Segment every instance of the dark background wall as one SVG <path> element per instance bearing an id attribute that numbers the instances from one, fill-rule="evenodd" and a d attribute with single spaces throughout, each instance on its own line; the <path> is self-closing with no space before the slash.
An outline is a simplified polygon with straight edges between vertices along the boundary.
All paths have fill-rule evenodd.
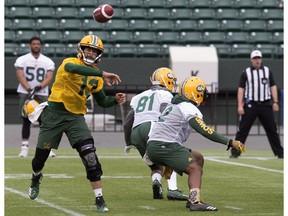
<path id="1" fill-rule="evenodd" d="M 98 67 L 109 72 L 114 72 L 120 75 L 122 83 L 117 87 L 126 91 L 133 92 L 138 86 L 149 86 L 150 84 L 149 78 L 151 74 L 156 68 L 164 66 L 169 67 L 169 58 L 103 58 Z M 225 124 L 225 122 L 221 122 L 221 115 L 225 114 L 224 110 L 227 103 L 227 93 L 230 106 L 232 106 L 233 112 L 229 112 L 228 115 L 231 115 L 229 122 L 235 123 L 235 116 L 238 114 L 235 112 L 236 106 L 236 93 L 241 71 L 250 65 L 249 59 L 229 59 L 220 59 L 219 64 L 219 93 L 217 96 L 217 103 L 219 112 L 217 122 Z M 18 116 L 18 100 L 16 90 L 18 83 L 15 72 L 14 65 L 16 58 L 5 58 L 5 123 L 21 123 L 21 122 Z M 280 93 L 283 88 L 283 59 L 263 59 L 263 63 L 269 67 L 273 72 L 279 91 Z M 61 58 L 52 58 L 56 64 L 56 68 L 60 65 L 63 59 Z M 201 77 L 201 73 L 197 75 Z M 128 86 L 134 86 L 130 88 L 130 90 Z"/>

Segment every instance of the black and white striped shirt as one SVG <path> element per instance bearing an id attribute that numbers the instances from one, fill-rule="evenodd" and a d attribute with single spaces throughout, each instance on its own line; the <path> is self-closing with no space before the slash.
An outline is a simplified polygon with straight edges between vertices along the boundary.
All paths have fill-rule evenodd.
<path id="1" fill-rule="evenodd" d="M 262 66 L 258 69 L 256 69 L 252 67 L 249 67 L 244 70 L 240 79 L 239 87 L 244 88 L 245 90 L 244 94 L 244 98 L 253 101 L 259 101 L 257 102 L 269 100 L 271 99 L 271 91 L 270 87 L 275 85 L 275 83 L 271 70 L 266 66 Z"/>

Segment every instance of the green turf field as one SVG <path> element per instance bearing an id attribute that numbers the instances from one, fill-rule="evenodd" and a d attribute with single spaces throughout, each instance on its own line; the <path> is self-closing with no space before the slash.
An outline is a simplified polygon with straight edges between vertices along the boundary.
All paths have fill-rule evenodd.
<path id="1" fill-rule="evenodd" d="M 185 202 L 163 200 L 152 200 L 152 194 L 151 181 L 149 169 L 142 161 L 134 149 L 126 159 L 122 149 L 102 149 L 97 151 L 104 171 L 103 179 L 103 187 L 104 197 L 109 209 L 107 215 L 124 216 L 163 215 L 167 216 L 184 215 L 202 216 L 206 215 L 229 216 L 233 215 L 270 216 L 278 216 L 283 215 L 283 160 L 272 157 L 271 151 L 248 151 L 240 159 L 229 159 L 226 151 L 215 150 L 211 151 L 205 150 L 201 151 L 205 158 L 204 172 L 201 192 L 204 201 L 219 208 L 218 212 L 191 212 L 185 208 Z M 17 158 L 19 149 L 5 149 L 5 215 L 17 216 L 32 215 L 38 216 L 51 215 L 55 216 L 66 215 L 100 215 L 96 211 L 94 205 L 94 195 L 86 178 L 84 168 L 75 151 L 71 149 L 62 149 L 55 151 L 57 157 L 48 159 L 43 172 L 44 176 L 38 198 L 33 201 L 29 199 L 27 194 L 31 176 L 31 163 L 33 152 L 32 150 L 29 158 Z M 187 180 L 187 174 L 182 177 L 178 176 L 178 188 L 188 193 Z M 162 178 L 162 184 L 165 196 L 167 192 L 167 181 Z"/>

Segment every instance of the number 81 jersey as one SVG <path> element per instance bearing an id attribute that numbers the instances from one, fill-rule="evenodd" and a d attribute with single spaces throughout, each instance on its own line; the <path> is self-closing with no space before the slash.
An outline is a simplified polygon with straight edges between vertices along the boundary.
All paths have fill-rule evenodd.
<path id="1" fill-rule="evenodd" d="M 158 86 L 155 89 L 154 85 L 152 88 L 141 93 L 133 97 L 130 103 L 131 108 L 134 110 L 134 117 L 133 128 L 142 123 L 150 121 L 158 121 L 158 117 L 161 115 L 160 108 L 162 103 L 170 104 L 173 97 L 173 96 L 169 91 L 165 90 Z"/>

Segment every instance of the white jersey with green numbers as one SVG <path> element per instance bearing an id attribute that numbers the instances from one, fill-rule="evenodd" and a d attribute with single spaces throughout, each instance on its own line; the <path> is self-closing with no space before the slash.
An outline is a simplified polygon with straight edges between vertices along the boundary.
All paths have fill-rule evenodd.
<path id="1" fill-rule="evenodd" d="M 159 121 L 152 123 L 148 142 L 152 140 L 167 142 L 175 142 L 181 145 L 187 140 L 192 131 L 192 127 L 189 124 L 189 119 L 197 117 L 202 119 L 203 115 L 197 107 L 191 103 L 187 102 L 182 102 L 178 104 L 172 104 L 166 107 L 166 108 L 160 116 Z"/>
<path id="2" fill-rule="evenodd" d="M 14 63 L 15 68 L 23 68 L 24 73 L 27 81 L 28 82 L 31 89 L 40 84 L 46 77 L 47 71 L 51 71 L 53 72 L 55 68 L 55 64 L 54 63 L 51 59 L 46 56 L 42 54 L 37 58 L 36 58 L 30 53 L 28 53 L 24 55 L 17 58 L 15 64 Z M 49 92 L 48 86 L 46 86 L 36 93 L 36 95 L 48 96 Z M 18 93 L 22 93 L 27 94 L 27 90 L 19 83 L 17 90 Z"/>
<path id="3" fill-rule="evenodd" d="M 152 88 L 152 89 L 147 90 L 133 97 L 130 103 L 130 105 L 134 111 L 134 117 L 133 128 L 142 123 L 150 121 L 158 121 L 158 118 L 161 113 L 160 111 L 160 107 L 162 103 L 165 103 L 170 104 L 173 97 L 173 96 L 169 91 L 161 89 Z"/>

